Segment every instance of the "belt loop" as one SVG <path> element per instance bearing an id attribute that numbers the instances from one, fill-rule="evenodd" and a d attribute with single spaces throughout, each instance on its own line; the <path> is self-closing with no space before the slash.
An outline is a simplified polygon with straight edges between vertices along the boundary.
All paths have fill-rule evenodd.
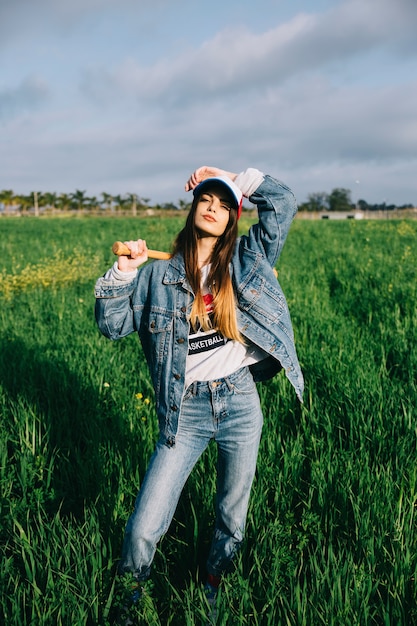
<path id="1" fill-rule="evenodd" d="M 233 384 L 230 380 L 229 377 L 225 377 L 224 380 L 230 392 L 231 391 L 234 389 L 234 385 Z"/>

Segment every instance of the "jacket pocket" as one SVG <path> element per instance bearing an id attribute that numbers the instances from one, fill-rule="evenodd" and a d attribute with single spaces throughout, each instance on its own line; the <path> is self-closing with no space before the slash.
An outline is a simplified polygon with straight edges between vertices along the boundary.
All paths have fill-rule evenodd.
<path id="1" fill-rule="evenodd" d="M 147 322 L 147 330 L 151 335 L 155 335 L 159 333 L 166 332 L 170 331 L 172 326 L 173 319 L 170 313 L 165 311 L 151 310 Z"/>
<path id="2" fill-rule="evenodd" d="M 154 362 L 153 364 L 154 370 L 159 372 L 164 362 L 169 358 L 168 351 L 169 338 L 171 337 L 171 332 L 173 324 L 173 319 L 171 314 L 165 311 L 153 311 L 151 310 L 146 322 L 146 342 L 149 342 L 151 348 L 149 352 L 149 356 Z"/>
<path id="3" fill-rule="evenodd" d="M 274 323 L 278 321 L 285 311 L 286 307 L 285 299 L 281 291 L 278 283 L 273 284 L 260 274 L 253 276 L 246 286 L 242 289 L 238 295 L 238 305 L 241 310 L 248 313 L 255 318 L 263 322 Z"/>

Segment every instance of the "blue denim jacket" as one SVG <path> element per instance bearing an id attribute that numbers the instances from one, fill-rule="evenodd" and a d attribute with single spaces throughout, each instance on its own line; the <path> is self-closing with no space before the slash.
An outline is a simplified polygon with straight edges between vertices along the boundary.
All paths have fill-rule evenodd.
<path id="1" fill-rule="evenodd" d="M 174 445 L 183 393 L 189 329 L 188 317 L 194 296 L 187 279 L 182 255 L 178 255 L 167 261 L 155 261 L 141 267 L 132 281 L 128 283 L 99 277 L 95 287 L 96 305 L 96 319 L 101 332 L 110 339 L 117 339 L 136 331 L 139 335 L 154 387 L 159 426 L 169 445 Z M 262 381 L 272 377 L 283 367 L 298 396 L 302 400 L 303 378 L 295 349 L 293 332 L 288 307 L 282 290 L 273 272 L 273 268 L 281 252 L 291 224 L 297 210 L 295 199 L 290 189 L 270 176 L 266 177 L 249 199 L 258 209 L 259 221 L 251 227 L 247 235 L 238 238 L 231 263 L 231 274 L 238 305 L 238 324 L 241 334 L 269 354 L 268 358 L 250 367 L 255 381 Z"/>

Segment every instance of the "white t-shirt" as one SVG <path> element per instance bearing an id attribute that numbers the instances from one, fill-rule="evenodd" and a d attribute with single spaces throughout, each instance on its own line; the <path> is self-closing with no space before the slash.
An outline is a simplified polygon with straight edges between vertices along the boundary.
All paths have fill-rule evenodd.
<path id="1" fill-rule="evenodd" d="M 226 339 L 216 328 L 208 331 L 198 330 L 189 334 L 188 345 L 188 353 L 186 361 L 185 388 L 195 381 L 201 381 L 212 380 L 228 376 L 242 367 L 258 362 L 267 357 L 266 352 L 252 344 L 243 344 L 235 340 Z M 202 290 L 207 312 L 211 313 L 213 306 L 213 297 L 208 288 L 207 281 L 210 265 L 206 265 L 201 269 L 202 277 Z"/>

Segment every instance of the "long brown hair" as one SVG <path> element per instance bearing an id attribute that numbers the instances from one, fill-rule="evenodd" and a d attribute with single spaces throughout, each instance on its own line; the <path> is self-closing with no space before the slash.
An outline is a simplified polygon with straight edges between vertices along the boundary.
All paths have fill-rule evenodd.
<path id="1" fill-rule="evenodd" d="M 229 268 L 238 233 L 238 222 L 237 211 L 232 208 L 229 214 L 229 220 L 224 232 L 218 239 L 212 251 L 210 261 L 211 265 L 207 281 L 213 297 L 213 313 L 212 320 L 206 310 L 201 289 L 201 273 L 198 266 L 197 253 L 198 232 L 195 227 L 195 213 L 199 198 L 195 196 L 184 227 L 177 236 L 174 245 L 173 254 L 179 253 L 183 255 L 187 277 L 195 296 L 190 315 L 191 326 L 196 330 L 199 326 L 203 330 L 218 329 L 225 337 L 243 342 L 237 326 L 236 303 Z"/>

